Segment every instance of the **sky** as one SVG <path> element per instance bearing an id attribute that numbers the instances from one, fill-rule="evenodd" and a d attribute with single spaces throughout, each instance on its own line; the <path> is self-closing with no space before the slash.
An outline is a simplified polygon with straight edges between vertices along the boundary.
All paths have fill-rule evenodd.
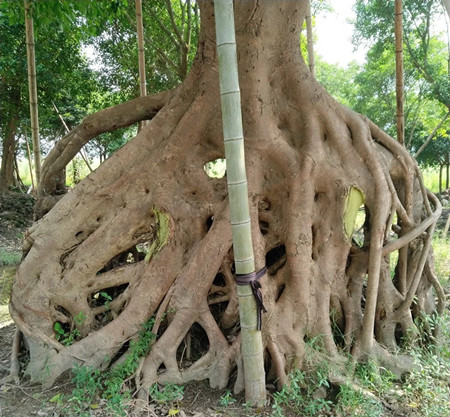
<path id="1" fill-rule="evenodd" d="M 362 47 L 355 51 L 351 42 L 351 38 L 353 33 L 353 26 L 347 20 L 356 17 L 352 9 L 355 0 L 327 0 L 333 9 L 333 12 L 322 12 L 316 16 L 316 21 L 314 31 L 316 36 L 315 49 L 316 53 L 324 58 L 327 62 L 345 67 L 350 61 L 355 60 L 359 63 L 364 63 L 366 50 Z"/>
<path id="2" fill-rule="evenodd" d="M 353 25 L 347 20 L 356 18 L 352 8 L 357 0 L 327 0 L 333 10 L 332 12 L 322 12 L 316 16 L 316 22 L 314 32 L 316 39 L 314 46 L 316 53 L 324 58 L 326 62 L 339 65 L 345 67 L 350 61 L 354 60 L 361 64 L 365 61 L 366 48 L 362 47 L 355 51 L 351 42 L 351 38 L 353 33 Z M 446 31 L 445 13 L 443 13 L 440 19 L 434 22 L 432 28 L 436 34 Z"/>

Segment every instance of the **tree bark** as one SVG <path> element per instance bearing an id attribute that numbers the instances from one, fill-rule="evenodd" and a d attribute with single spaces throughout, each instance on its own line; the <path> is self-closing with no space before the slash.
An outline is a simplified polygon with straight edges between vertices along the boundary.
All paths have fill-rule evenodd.
<path id="1" fill-rule="evenodd" d="M 6 127 L 5 135 L 3 140 L 1 165 L 0 172 L 0 192 L 5 192 L 7 191 L 16 184 L 14 177 L 14 163 L 16 142 L 16 138 L 15 138 L 18 125 L 18 113 L 13 113 L 10 117 Z"/>
<path id="2" fill-rule="evenodd" d="M 142 360 L 136 379 L 136 389 L 145 396 L 154 383 L 181 383 L 207 379 L 213 388 L 226 388 L 233 374 L 234 391 L 244 390 L 244 372 L 241 345 L 242 333 L 234 275 L 236 271 L 225 179 L 209 178 L 203 166 L 225 156 L 221 118 L 213 3 L 201 2 L 202 29 L 196 60 L 186 80 L 174 91 L 162 96 L 143 98 L 89 117 L 50 153 L 44 178 L 51 185 L 52 176 L 80 144 L 104 130 L 147 117 L 152 119 L 148 126 L 65 196 L 25 234 L 24 259 L 17 272 L 9 308 L 30 349 L 29 376 L 48 385 L 75 363 L 102 369 L 126 359 L 128 343 L 151 316 L 158 321 L 157 340 Z M 314 78 L 301 55 L 298 43 L 307 2 L 281 1 L 235 2 L 235 21 L 249 197 L 249 209 L 255 265 L 266 265 L 268 273 L 260 280 L 267 314 L 262 315 L 262 340 L 267 380 L 283 386 L 292 370 L 309 366 L 308 358 L 324 355 L 338 368 L 350 352 L 357 359 L 375 355 L 381 365 L 399 373 L 405 370 L 403 358 L 396 355 L 405 336 L 418 333 L 413 320 L 422 314 L 433 314 L 433 285 L 442 293 L 438 280 L 429 281 L 424 271 L 430 264 L 428 253 L 433 228 L 442 209 L 438 200 L 424 188 L 416 163 L 403 146 L 364 117 L 337 103 Z M 347 235 L 352 226 L 346 213 L 348 197 L 356 188 L 363 197 L 365 218 L 361 237 Z M 404 247 L 407 254 L 405 294 L 399 290 L 399 272 L 390 278 L 389 254 Z M 56 323 L 68 330 L 76 328 L 80 335 L 69 347 L 56 340 L 54 329 Z M 193 360 L 186 361 L 183 353 L 187 333 L 199 343 L 191 348 Z M 311 340 L 319 340 L 318 352 L 312 351 Z M 107 306 L 102 299 L 102 291 L 111 298 Z M 83 311 L 84 321 L 74 320 Z M 135 111 L 146 102 L 147 110 Z"/>

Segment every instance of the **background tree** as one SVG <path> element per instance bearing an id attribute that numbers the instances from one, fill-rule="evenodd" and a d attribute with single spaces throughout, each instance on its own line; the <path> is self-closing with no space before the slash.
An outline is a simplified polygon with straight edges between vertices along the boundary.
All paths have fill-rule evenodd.
<path id="1" fill-rule="evenodd" d="M 450 84 L 448 61 L 448 45 L 432 32 L 432 22 L 438 15 L 442 15 L 442 9 L 439 3 L 430 0 L 424 1 L 413 1 L 403 4 L 404 27 L 405 63 L 405 94 L 410 95 L 405 97 L 406 105 L 412 110 L 415 102 L 424 104 L 434 100 L 438 101 L 443 107 L 430 130 L 431 132 L 448 110 L 450 105 Z M 373 45 L 371 49 L 372 58 L 386 57 L 391 49 L 394 42 L 392 27 L 387 21 L 392 18 L 394 11 L 394 2 L 377 1 L 358 1 L 355 6 L 357 17 L 355 24 L 355 41 L 359 43 L 366 42 Z M 414 129 L 416 122 L 412 116 L 419 113 L 418 108 L 410 113 L 409 120 L 405 122 L 407 131 L 409 123 L 409 136 Z M 415 82 L 408 82 L 407 77 L 412 78 Z M 404 110 L 407 119 L 409 110 Z M 411 145 L 411 136 L 408 141 Z M 408 131 L 405 135 L 408 139 Z"/>
<path id="2" fill-rule="evenodd" d="M 55 141 L 64 135 L 64 129 L 52 104 L 55 103 L 70 127 L 77 124 L 85 114 L 88 103 L 92 101 L 95 92 L 100 90 L 93 73 L 88 67 L 87 61 L 82 52 L 80 43 L 75 31 L 66 30 L 55 20 L 46 25 L 38 23 L 43 19 L 37 7 L 35 13 L 35 23 L 37 74 L 39 81 L 38 95 L 40 108 L 39 115 L 40 121 L 41 145 L 44 153 L 48 151 Z M 0 7 L 0 23 L 1 37 L 0 72 L 2 93 L 0 99 L 3 116 L 0 121 L 0 130 L 2 141 L 2 166 L 0 178 L 0 186 L 4 191 L 17 184 L 11 168 L 18 152 L 25 152 L 25 137 L 30 135 L 30 114 L 27 99 L 27 77 L 24 17 L 23 2 L 1 2 Z"/>
<path id="3" fill-rule="evenodd" d="M 34 32 L 32 11 L 31 4 L 28 0 L 24 0 L 25 18 L 25 23 L 27 62 L 28 77 L 29 97 L 31 128 L 31 132 L 33 147 L 33 151 L 35 166 L 36 184 L 39 184 L 41 175 L 41 157 L 39 131 L 38 102 L 37 88 L 36 69 Z"/>

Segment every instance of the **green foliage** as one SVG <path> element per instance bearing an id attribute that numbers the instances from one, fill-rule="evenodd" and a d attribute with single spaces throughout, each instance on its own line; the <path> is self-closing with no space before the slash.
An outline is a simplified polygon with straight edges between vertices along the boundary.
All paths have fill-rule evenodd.
<path id="1" fill-rule="evenodd" d="M 332 402 L 320 395 L 320 387 L 329 388 L 328 373 L 328 364 L 324 362 L 317 367 L 314 372 L 308 373 L 303 371 L 297 370 L 293 372 L 289 375 L 289 384 L 284 386 L 282 390 L 274 394 L 273 411 L 271 415 L 274 417 L 285 417 L 284 411 L 289 410 L 299 416 L 316 416 L 331 410 Z"/>
<path id="2" fill-rule="evenodd" d="M 173 1 L 156 0 L 149 2 L 143 2 L 144 43 L 146 60 L 146 75 L 148 91 L 155 92 L 172 88 L 185 78 L 195 55 L 199 29 L 199 20 L 198 7 L 195 1 L 179 2 Z M 88 43 L 97 51 L 96 62 L 102 67 L 101 76 L 102 82 L 110 91 L 114 91 L 118 101 L 126 101 L 139 95 L 137 50 L 134 0 L 126 6 L 121 5 L 119 13 L 111 15 L 109 24 L 102 27 L 97 36 L 89 38 Z"/>
<path id="3" fill-rule="evenodd" d="M 69 346 L 73 344 L 75 340 L 79 338 L 80 337 L 80 333 L 77 329 L 73 329 L 69 331 L 65 330 L 63 325 L 59 322 L 55 322 L 54 325 L 55 337 L 57 341 L 59 341 L 66 346 Z"/>
<path id="4" fill-rule="evenodd" d="M 435 265 L 436 273 L 441 282 L 441 285 L 446 286 L 450 285 L 450 255 L 449 257 L 450 238 L 448 237 L 444 238 L 440 237 L 440 232 L 435 232 L 433 239 L 433 248 L 435 260 Z"/>
<path id="5" fill-rule="evenodd" d="M 149 393 L 152 400 L 158 403 L 163 404 L 171 404 L 176 403 L 182 399 L 184 395 L 184 387 L 172 384 L 168 384 L 163 386 L 157 385 L 159 384 L 155 384 L 150 387 Z"/>
<path id="6" fill-rule="evenodd" d="M 365 44 L 370 47 L 367 57 L 367 62 L 362 66 L 353 63 L 345 69 L 316 60 L 317 77 L 330 93 L 342 103 L 367 116 L 391 136 L 396 137 L 395 53 L 394 42 L 394 1 L 374 0 L 363 0 L 355 3 L 356 19 L 355 23 L 354 44 Z M 405 143 L 412 154 L 416 152 L 448 110 L 450 103 L 449 95 L 448 50 L 445 37 L 432 31 L 433 23 L 442 11 L 438 2 L 431 0 L 412 0 L 403 4 L 404 16 L 404 79 Z M 423 164 L 431 165 L 448 164 L 450 153 L 450 143 L 447 124 L 443 126 L 419 158 Z"/>
<path id="7" fill-rule="evenodd" d="M 88 366 L 82 366 L 76 365 L 73 369 L 73 375 L 72 382 L 76 384 L 68 400 L 68 407 L 63 408 L 68 411 L 70 410 L 70 414 L 82 417 L 86 417 L 91 416 L 90 410 L 96 408 L 96 401 L 99 391 L 103 389 L 101 370 L 95 370 Z"/>
<path id="8" fill-rule="evenodd" d="M 372 417 L 383 416 L 384 414 L 383 404 L 377 399 L 351 387 L 349 384 L 346 384 L 341 386 L 338 396 L 338 402 L 336 408 L 339 416 L 345 416 Z"/>
<path id="9" fill-rule="evenodd" d="M 440 416 L 449 415 L 450 411 L 450 387 L 449 383 L 450 377 L 450 318 L 447 312 L 446 316 L 438 320 L 442 330 L 442 340 L 438 343 L 432 344 L 433 349 L 428 348 L 424 349 L 415 348 L 412 353 L 415 361 L 415 368 L 406 377 L 402 385 L 400 394 L 412 409 L 422 416 Z"/>
<path id="10" fill-rule="evenodd" d="M 21 259 L 21 255 L 20 253 L 6 250 L 7 249 L 0 248 L 0 267 L 3 266 L 9 266 L 18 265 Z"/>
<path id="11" fill-rule="evenodd" d="M 89 69 L 87 61 L 83 54 L 76 24 L 67 29 L 55 16 L 60 12 L 58 7 L 64 3 L 53 1 L 33 2 L 34 8 L 36 67 L 38 90 L 40 128 L 43 153 L 52 146 L 52 141 L 60 138 L 65 134 L 65 130 L 52 104 L 55 103 L 69 127 L 79 123 L 86 113 L 86 106 L 91 100 L 91 93 L 99 89 L 93 71 Z M 28 90 L 23 1 L 0 2 L 0 72 L 2 94 L 0 94 L 0 109 L 3 116 L 0 120 L 0 131 L 2 138 L 10 120 L 15 116 L 19 119 L 14 133 L 20 154 L 25 155 L 25 136 L 30 136 L 29 117 Z M 41 13 L 41 7 L 52 9 Z"/>
<path id="12" fill-rule="evenodd" d="M 236 401 L 235 397 L 234 399 L 230 390 L 227 390 L 225 394 L 220 398 L 220 405 L 225 408 L 231 405 L 236 402 Z"/>
<path id="13" fill-rule="evenodd" d="M 90 410 L 100 407 L 100 403 L 106 403 L 106 408 L 115 416 L 126 416 L 127 401 L 131 399 L 131 387 L 127 383 L 130 377 L 137 371 L 140 361 L 149 351 L 156 336 L 151 332 L 155 320 L 151 318 L 143 324 L 137 338 L 130 341 L 129 348 L 124 360 L 114 366 L 108 372 L 102 372 L 98 369 L 94 369 L 88 366 L 75 366 L 72 371 L 73 375 L 72 382 L 76 385 L 70 395 L 57 394 L 50 401 L 60 406 L 66 416 L 90 416 Z M 175 401 L 183 395 L 183 388 L 173 385 L 159 389 L 160 400 Z M 68 345 L 73 342 L 75 331 L 66 332 L 58 321 L 55 325 L 56 337 L 61 336 L 64 344 Z M 82 324 L 86 317 L 82 311 L 73 320 L 78 324 Z M 158 395 L 155 390 L 154 396 Z"/>
<path id="14" fill-rule="evenodd" d="M 59 341 L 66 346 L 72 345 L 75 341 L 79 339 L 81 335 L 77 328 L 71 328 L 70 330 L 66 330 L 66 326 L 57 321 L 54 324 L 55 337 L 57 341 Z M 76 315 L 75 315 L 73 319 L 74 323 L 78 326 L 82 325 L 86 317 L 85 312 L 81 311 Z"/>

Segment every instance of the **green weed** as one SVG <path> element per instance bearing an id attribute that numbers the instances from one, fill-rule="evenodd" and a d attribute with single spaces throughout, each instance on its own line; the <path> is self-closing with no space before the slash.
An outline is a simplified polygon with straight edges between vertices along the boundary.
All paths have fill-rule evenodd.
<path id="1" fill-rule="evenodd" d="M 337 397 L 338 401 L 336 408 L 337 415 L 344 416 L 373 417 L 382 416 L 384 411 L 381 401 L 362 392 L 353 388 L 348 383 L 340 387 L 340 391 Z"/>
<path id="2" fill-rule="evenodd" d="M 162 404 L 173 404 L 183 399 L 184 393 L 184 387 L 173 384 L 169 384 L 162 386 L 158 384 L 154 384 L 149 391 L 150 397 L 156 402 Z"/>
<path id="3" fill-rule="evenodd" d="M 72 345 L 76 340 L 80 338 L 81 334 L 77 328 L 74 328 L 69 331 L 65 330 L 64 326 L 59 322 L 55 322 L 54 326 L 55 336 L 56 340 L 59 341 L 66 346 Z M 74 316 L 74 322 L 78 325 L 82 325 L 86 317 L 85 313 L 82 311 Z"/>
<path id="4" fill-rule="evenodd" d="M 229 391 L 231 390 L 227 390 L 225 394 L 220 398 L 220 405 L 225 408 L 236 402 L 236 401 L 235 397 L 234 399 L 231 392 Z"/>
<path id="5" fill-rule="evenodd" d="M 0 249 L 0 267 L 5 266 L 14 266 L 19 264 L 21 259 L 21 253 L 12 251 L 9 251 L 4 249 Z"/>
<path id="6" fill-rule="evenodd" d="M 151 332 L 155 320 L 152 318 L 144 323 L 136 339 L 131 341 L 125 360 L 103 373 L 99 370 L 95 370 L 87 366 L 76 366 L 72 369 L 73 375 L 72 381 L 75 385 L 74 390 L 67 396 L 57 394 L 50 401 L 60 406 L 65 416 L 78 416 L 83 417 L 91 415 L 90 411 L 104 404 L 112 416 L 126 416 L 127 403 L 131 398 L 132 387 L 127 382 L 137 370 L 141 359 L 148 353 L 156 336 Z M 184 388 L 171 384 L 161 387 L 155 384 L 150 391 L 150 396 L 156 401 L 164 404 L 179 401 L 183 396 Z M 66 332 L 58 326 L 54 325 L 56 334 L 64 337 L 63 342 L 68 343 L 73 341 L 74 331 Z M 82 312 L 73 318 L 78 325 L 82 324 L 86 315 Z"/>
<path id="7" fill-rule="evenodd" d="M 429 167 L 422 170 L 422 174 L 425 187 L 435 193 L 439 192 L 439 170 L 433 167 Z"/>
<path id="8" fill-rule="evenodd" d="M 443 239 L 440 235 L 439 231 L 434 234 L 433 240 L 433 248 L 435 260 L 436 273 L 441 283 L 441 285 L 445 286 L 450 284 L 450 258 L 449 254 L 450 242 L 450 238 Z"/>
<path id="9" fill-rule="evenodd" d="M 284 410 L 288 410 L 302 416 L 317 416 L 330 411 L 332 403 L 322 396 L 320 392 L 320 387 L 329 387 L 328 374 L 328 365 L 324 362 L 318 366 L 315 372 L 307 373 L 303 371 L 297 370 L 290 374 L 289 379 L 289 384 L 284 386 L 282 390 L 274 394 L 274 401 L 272 407 L 272 417 L 285 417 Z"/>

